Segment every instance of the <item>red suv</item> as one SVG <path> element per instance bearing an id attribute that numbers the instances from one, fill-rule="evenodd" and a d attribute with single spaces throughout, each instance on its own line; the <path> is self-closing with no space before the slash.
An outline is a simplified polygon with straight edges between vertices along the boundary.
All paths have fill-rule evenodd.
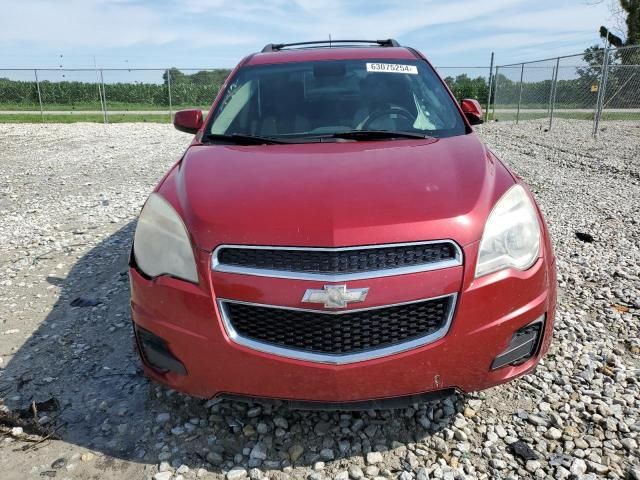
<path id="1" fill-rule="evenodd" d="M 351 408 L 408 403 L 456 391 L 474 391 L 497 385 L 531 371 L 548 348 L 552 335 L 556 297 L 555 262 L 547 227 L 529 189 L 474 134 L 471 126 L 483 121 L 479 102 L 465 99 L 459 104 L 422 54 L 393 40 L 272 44 L 242 60 L 224 83 L 205 120 L 199 109 L 176 112 L 174 127 L 196 135 L 189 147 L 152 193 L 139 216 L 130 263 L 131 301 L 136 340 L 147 375 L 173 388 L 200 397 L 283 399 L 299 405 Z"/>

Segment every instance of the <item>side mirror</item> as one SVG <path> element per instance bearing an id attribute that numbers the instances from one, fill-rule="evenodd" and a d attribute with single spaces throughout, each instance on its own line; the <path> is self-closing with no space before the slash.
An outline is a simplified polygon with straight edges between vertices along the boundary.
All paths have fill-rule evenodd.
<path id="1" fill-rule="evenodd" d="M 180 110 L 176 112 L 173 121 L 174 127 L 178 130 L 187 133 L 196 134 L 203 124 L 203 115 L 201 110 L 197 109 Z"/>
<path id="2" fill-rule="evenodd" d="M 480 104 L 477 100 L 473 99 L 464 99 L 461 103 L 462 110 L 470 124 L 472 125 L 483 124 L 483 114 L 482 109 Z"/>

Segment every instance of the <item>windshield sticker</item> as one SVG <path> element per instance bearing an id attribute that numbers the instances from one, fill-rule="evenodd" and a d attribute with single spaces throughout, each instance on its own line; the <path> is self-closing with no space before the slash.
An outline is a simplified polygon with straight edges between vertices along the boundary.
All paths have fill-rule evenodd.
<path id="1" fill-rule="evenodd" d="M 369 72 L 387 72 L 391 73 L 412 74 L 418 74 L 417 66 L 413 65 L 394 64 L 384 63 L 366 63 L 366 70 Z"/>

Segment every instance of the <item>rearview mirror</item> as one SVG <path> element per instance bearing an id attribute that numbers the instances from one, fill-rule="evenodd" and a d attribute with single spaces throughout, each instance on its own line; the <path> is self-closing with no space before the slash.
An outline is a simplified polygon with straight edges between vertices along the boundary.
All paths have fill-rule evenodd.
<path id="1" fill-rule="evenodd" d="M 470 124 L 472 125 L 483 124 L 483 114 L 482 109 L 480 104 L 477 100 L 473 99 L 464 99 L 461 103 L 462 110 Z"/>
<path id="2" fill-rule="evenodd" d="M 203 119 L 202 110 L 197 109 L 180 110 L 176 112 L 173 121 L 174 127 L 178 130 L 187 133 L 196 134 L 203 124 Z"/>

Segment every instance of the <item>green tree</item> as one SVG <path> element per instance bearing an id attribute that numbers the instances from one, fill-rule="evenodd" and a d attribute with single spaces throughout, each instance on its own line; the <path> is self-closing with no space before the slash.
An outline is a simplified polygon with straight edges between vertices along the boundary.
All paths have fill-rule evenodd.
<path id="1" fill-rule="evenodd" d="M 606 39 L 613 45 L 617 47 L 624 46 L 636 45 L 640 44 L 640 0 L 619 0 L 620 9 L 618 14 L 625 16 L 624 22 L 626 26 L 626 40 L 623 41 L 620 37 L 612 33 L 607 27 L 601 26 L 599 32 L 601 37 Z"/>
<path id="2" fill-rule="evenodd" d="M 488 93 L 488 86 L 487 81 L 484 77 L 470 78 L 467 74 L 462 74 L 455 77 L 447 77 L 444 79 L 456 98 L 460 100 L 467 98 L 471 98 L 476 99 L 482 103 L 486 102 Z"/>

